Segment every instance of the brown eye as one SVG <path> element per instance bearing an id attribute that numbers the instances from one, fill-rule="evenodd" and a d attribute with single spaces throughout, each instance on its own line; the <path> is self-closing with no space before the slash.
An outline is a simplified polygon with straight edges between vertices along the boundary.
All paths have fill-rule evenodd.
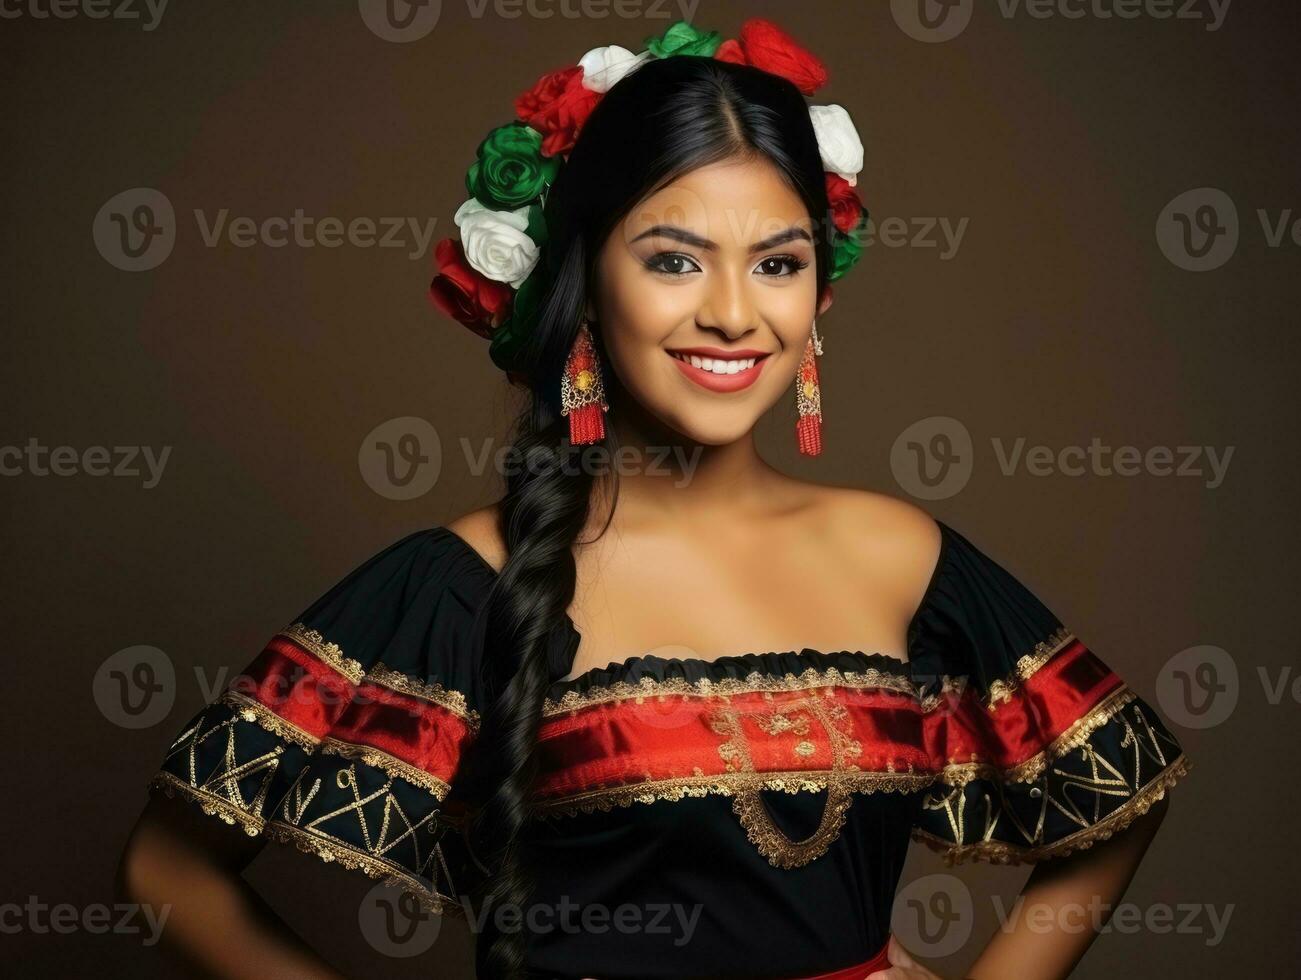
<path id="1" fill-rule="evenodd" d="M 656 254 L 645 262 L 646 268 L 672 276 L 678 276 L 686 274 L 692 271 L 701 271 L 699 266 L 688 256 L 682 253 L 667 252 Z"/>
<path id="2" fill-rule="evenodd" d="M 761 261 L 755 270 L 767 277 L 784 277 L 793 275 L 807 267 L 808 262 L 793 255 L 769 256 Z"/>

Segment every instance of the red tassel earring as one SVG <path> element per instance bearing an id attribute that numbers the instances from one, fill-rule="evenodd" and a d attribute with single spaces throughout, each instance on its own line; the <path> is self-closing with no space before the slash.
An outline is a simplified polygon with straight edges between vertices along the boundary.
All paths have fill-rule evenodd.
<path id="1" fill-rule="evenodd" d="M 568 358 L 561 383 L 562 415 L 569 417 L 571 443 L 577 445 L 599 441 L 605 437 L 604 412 L 608 411 L 599 362 L 588 326 L 588 320 L 584 318 Z"/>
<path id="2" fill-rule="evenodd" d="M 796 388 L 798 418 L 796 428 L 798 449 L 803 455 L 818 456 L 822 450 L 821 427 L 822 418 L 821 409 L 820 386 L 816 357 L 823 353 L 822 346 L 814 321 L 811 334 L 797 373 Z"/>

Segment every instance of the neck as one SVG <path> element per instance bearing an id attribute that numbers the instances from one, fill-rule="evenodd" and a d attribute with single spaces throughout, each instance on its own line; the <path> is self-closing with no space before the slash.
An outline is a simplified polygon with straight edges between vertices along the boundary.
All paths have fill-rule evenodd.
<path id="1" fill-rule="evenodd" d="M 674 521 L 705 524 L 749 518 L 772 508 L 774 488 L 785 477 L 764 460 L 756 448 L 753 428 L 734 441 L 719 445 L 706 445 L 685 436 L 644 411 L 632 398 L 612 399 L 606 423 L 613 433 L 615 448 L 606 463 L 613 472 L 606 486 L 618 485 L 616 524 Z"/>

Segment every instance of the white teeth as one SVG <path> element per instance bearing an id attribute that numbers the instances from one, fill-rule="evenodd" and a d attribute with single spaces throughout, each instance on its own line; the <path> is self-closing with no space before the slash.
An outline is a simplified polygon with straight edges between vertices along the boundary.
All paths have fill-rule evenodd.
<path id="1" fill-rule="evenodd" d="M 687 355 L 672 353 L 674 357 L 689 363 L 693 366 L 720 375 L 734 374 L 751 368 L 756 364 L 757 358 L 735 359 L 729 359 L 702 357 L 694 355 Z"/>

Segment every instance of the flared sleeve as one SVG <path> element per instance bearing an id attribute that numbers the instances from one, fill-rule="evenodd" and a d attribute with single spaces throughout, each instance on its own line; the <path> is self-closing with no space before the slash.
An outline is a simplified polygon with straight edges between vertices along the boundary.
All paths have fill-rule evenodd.
<path id="1" fill-rule="evenodd" d="M 1017 863 L 1064 855 L 1111 836 L 1150 808 L 1190 767 L 1179 743 L 1154 710 L 1102 661 L 1022 583 L 955 530 L 941 523 L 941 549 L 934 576 L 909 630 L 910 664 L 925 694 L 923 731 L 936 781 L 923 795 L 912 835 L 956 862 L 969 858 L 1001 863 Z"/>
<path id="2" fill-rule="evenodd" d="M 303 850 L 407 890 L 430 912 L 456 912 L 455 858 L 449 867 L 446 831 L 457 823 L 444 808 L 463 751 L 477 731 L 483 699 L 481 606 L 491 584 L 491 568 L 448 530 L 437 528 L 410 534 L 366 560 L 277 632 L 226 689 L 185 724 L 167 751 L 150 787 L 195 802 L 205 813 L 243 828 L 248 834 L 293 843 Z"/>

